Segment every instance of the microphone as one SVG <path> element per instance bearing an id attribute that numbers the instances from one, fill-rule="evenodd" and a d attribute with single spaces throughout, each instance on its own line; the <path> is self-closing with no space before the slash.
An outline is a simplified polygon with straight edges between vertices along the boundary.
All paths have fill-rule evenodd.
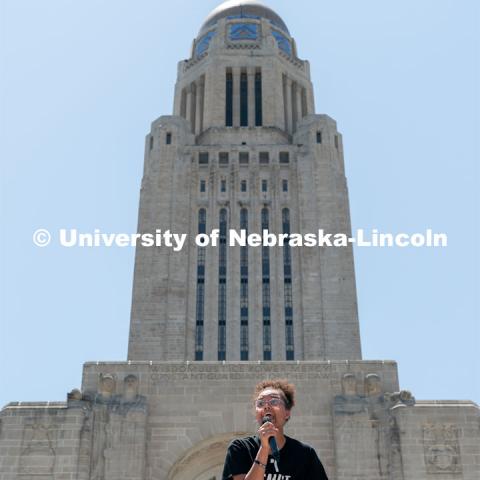
<path id="1" fill-rule="evenodd" d="M 277 463 L 280 459 L 280 454 L 275 437 L 271 436 L 268 440 L 271 451 L 271 454 L 274 459 Z M 270 414 L 266 414 L 262 419 L 262 424 L 273 421 L 272 420 L 272 415 Z"/>

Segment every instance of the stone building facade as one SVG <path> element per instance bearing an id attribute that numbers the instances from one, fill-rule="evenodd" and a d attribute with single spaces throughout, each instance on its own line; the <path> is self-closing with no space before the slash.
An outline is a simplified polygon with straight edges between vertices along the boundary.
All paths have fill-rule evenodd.
<path id="1" fill-rule="evenodd" d="M 141 188 L 138 233 L 154 233 L 157 229 L 188 235 L 185 247 L 176 252 L 170 247 L 138 247 L 136 254 L 128 361 L 85 363 L 81 389 L 70 392 L 65 403 L 10 403 L 0 413 L 0 480 L 218 480 L 229 440 L 255 431 L 250 393 L 256 380 L 284 376 L 297 385 L 298 399 L 287 433 L 315 446 L 332 480 L 475 480 L 480 476 L 480 411 L 474 402 L 446 401 L 416 401 L 410 392 L 400 389 L 395 361 L 362 361 L 357 310 L 352 247 L 228 246 L 231 230 L 260 234 L 264 230 L 280 235 L 316 233 L 350 233 L 349 202 L 343 162 L 342 138 L 334 120 L 325 115 L 316 115 L 308 62 L 298 59 L 295 43 L 285 23 L 273 10 L 255 1 L 225 1 L 205 19 L 188 59 L 179 63 L 173 115 L 158 118 L 146 138 L 144 173 Z M 196 246 L 194 236 L 218 230 L 217 246 Z"/>

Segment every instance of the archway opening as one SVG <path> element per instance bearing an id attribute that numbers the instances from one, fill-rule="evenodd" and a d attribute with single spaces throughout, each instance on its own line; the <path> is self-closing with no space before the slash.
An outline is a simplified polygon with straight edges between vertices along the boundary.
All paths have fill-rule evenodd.
<path id="1" fill-rule="evenodd" d="M 189 450 L 174 464 L 169 473 L 168 480 L 221 480 L 221 478 L 226 451 L 231 439 L 250 435 L 246 432 L 238 432 L 232 433 L 216 435 L 201 442 Z"/>

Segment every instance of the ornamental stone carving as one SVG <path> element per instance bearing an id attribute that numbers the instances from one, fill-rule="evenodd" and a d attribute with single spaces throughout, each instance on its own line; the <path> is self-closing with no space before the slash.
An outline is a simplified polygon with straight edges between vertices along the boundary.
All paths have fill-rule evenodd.
<path id="1" fill-rule="evenodd" d="M 370 397 L 378 396 L 382 394 L 382 389 L 381 380 L 378 374 L 373 373 L 366 375 L 365 380 L 365 394 Z"/>
<path id="2" fill-rule="evenodd" d="M 98 392 L 93 398 L 93 441 L 91 459 L 90 480 L 120 480 L 128 478 L 130 480 L 139 480 L 144 479 L 146 438 L 147 405 L 145 396 L 139 395 L 139 382 L 138 377 L 132 374 L 125 376 L 123 383 L 123 390 L 121 394 L 116 394 L 116 382 L 114 376 L 107 374 L 100 374 Z"/>
<path id="3" fill-rule="evenodd" d="M 458 429 L 455 425 L 449 424 L 424 424 L 423 431 L 424 448 L 426 469 L 428 473 L 435 474 L 447 473 L 450 474 L 458 474 L 462 472 L 460 450 L 458 438 Z"/>
<path id="4" fill-rule="evenodd" d="M 45 423 L 33 423 L 25 425 L 24 431 L 23 446 L 20 458 L 19 469 L 19 474 L 24 475 L 44 475 L 49 476 L 53 474 L 55 462 L 55 438 L 56 426 Z"/>
<path id="5" fill-rule="evenodd" d="M 342 387 L 343 395 L 346 396 L 356 396 L 357 394 L 357 383 L 355 375 L 351 373 L 347 373 L 343 376 L 342 381 Z"/>

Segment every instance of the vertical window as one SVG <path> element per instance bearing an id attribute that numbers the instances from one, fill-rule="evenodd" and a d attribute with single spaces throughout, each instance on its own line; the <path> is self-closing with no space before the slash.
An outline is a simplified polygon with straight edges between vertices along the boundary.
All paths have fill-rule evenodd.
<path id="1" fill-rule="evenodd" d="M 208 152 L 202 152 L 200 153 L 199 154 L 199 165 L 208 165 L 209 161 L 209 156 Z"/>
<path id="2" fill-rule="evenodd" d="M 247 192 L 247 182 L 246 180 L 242 180 L 241 183 L 241 192 Z"/>
<path id="3" fill-rule="evenodd" d="M 283 247 L 284 271 L 284 306 L 285 324 L 286 346 L 286 360 L 294 360 L 294 342 L 293 319 L 292 279 L 291 247 L 287 241 Z M 284 234 L 290 234 L 290 216 L 289 209 L 282 209 L 282 229 Z"/>
<path id="4" fill-rule="evenodd" d="M 282 76 L 283 90 L 283 98 L 284 116 L 284 120 L 285 130 L 289 131 L 290 124 L 290 120 L 288 106 L 289 106 L 288 97 L 288 90 L 287 86 L 288 84 L 287 77 L 284 73 Z"/>
<path id="5" fill-rule="evenodd" d="M 263 359 L 268 361 L 272 359 L 271 332 L 271 316 L 270 293 L 270 247 L 266 246 L 262 246 L 262 306 L 263 328 Z M 262 232 L 269 229 L 269 211 L 265 207 L 261 212 L 261 218 Z"/>
<path id="6" fill-rule="evenodd" d="M 248 288 L 249 284 L 248 271 L 248 246 L 242 246 L 240 249 L 240 327 L 240 348 L 241 360 L 248 360 L 249 356 L 248 326 L 249 316 L 249 307 Z M 245 231 L 248 236 L 248 210 L 243 208 L 240 212 L 240 229 Z"/>
<path id="7" fill-rule="evenodd" d="M 322 133 L 321 131 L 317 131 L 316 136 L 316 142 L 319 144 L 323 143 L 322 142 Z"/>
<path id="8" fill-rule="evenodd" d="M 200 193 L 205 193 L 206 191 L 206 181 L 204 180 L 200 180 Z"/>
<path id="9" fill-rule="evenodd" d="M 279 157 L 279 163 L 282 164 L 288 164 L 289 162 L 289 152 L 280 152 Z"/>
<path id="10" fill-rule="evenodd" d="M 262 101 L 262 77 L 261 72 L 257 72 L 255 76 L 255 126 L 262 126 L 263 122 Z"/>
<path id="11" fill-rule="evenodd" d="M 226 331 L 227 309 L 227 209 L 221 209 L 219 216 L 219 259 L 218 282 L 218 361 L 226 360 Z"/>
<path id="12" fill-rule="evenodd" d="M 226 76 L 226 126 L 229 127 L 233 126 L 233 75 L 231 71 L 227 71 Z"/>
<path id="13" fill-rule="evenodd" d="M 241 73 L 240 80 L 240 126 L 244 127 L 248 126 L 248 81 L 246 73 Z"/>
<path id="14" fill-rule="evenodd" d="M 339 148 L 339 140 L 338 135 L 335 135 L 334 140 L 336 150 L 337 149 Z"/>
<path id="15" fill-rule="evenodd" d="M 221 181 L 220 190 L 223 194 L 224 193 L 227 191 L 227 183 L 225 179 L 223 179 Z"/>
<path id="16" fill-rule="evenodd" d="M 222 166 L 227 166 L 229 163 L 229 156 L 228 152 L 220 152 L 219 155 L 219 165 Z"/>
<path id="17" fill-rule="evenodd" d="M 169 132 L 167 132 L 166 135 L 166 144 L 169 145 L 172 143 L 172 134 Z"/>
<path id="18" fill-rule="evenodd" d="M 288 192 L 288 180 L 284 179 L 282 181 L 282 191 L 284 192 Z"/>
<path id="19" fill-rule="evenodd" d="M 269 152 L 260 152 L 259 155 L 259 163 L 262 164 L 269 164 Z"/>
<path id="20" fill-rule="evenodd" d="M 204 315 L 205 293 L 205 259 L 206 251 L 205 247 L 197 247 L 197 281 L 196 304 L 196 321 L 195 344 L 195 360 L 199 361 L 203 360 L 204 328 Z M 206 209 L 200 209 L 198 216 L 198 234 L 206 233 Z"/>
<path id="21" fill-rule="evenodd" d="M 149 143 L 149 149 L 152 150 L 154 146 L 154 137 L 152 136 L 150 136 Z"/>
<path id="22" fill-rule="evenodd" d="M 239 164 L 242 165 L 248 165 L 249 163 L 249 153 L 247 152 L 240 152 L 239 155 Z"/>
<path id="23" fill-rule="evenodd" d="M 261 190 L 264 194 L 265 193 L 268 191 L 268 184 L 267 180 L 263 179 L 261 182 Z"/>

